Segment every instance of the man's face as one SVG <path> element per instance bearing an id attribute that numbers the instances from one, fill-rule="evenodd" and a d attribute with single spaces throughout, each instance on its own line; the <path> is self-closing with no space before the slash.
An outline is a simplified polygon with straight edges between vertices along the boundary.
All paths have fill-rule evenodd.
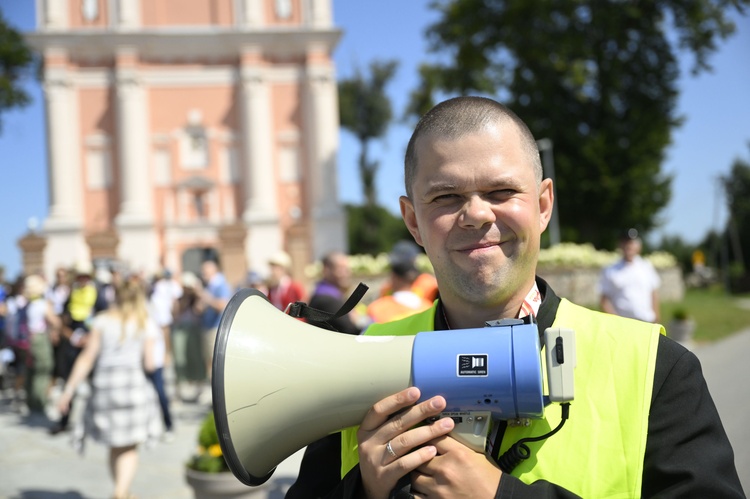
<path id="1" fill-rule="evenodd" d="M 419 138 L 416 145 L 418 162 L 412 200 L 401 197 L 401 211 L 407 226 L 418 244 L 423 246 L 433 265 L 440 289 L 441 297 L 481 307 L 495 307 L 521 300 L 532 286 L 540 244 L 540 235 L 546 228 L 552 209 L 552 188 L 550 179 L 537 184 L 532 163 L 522 147 L 521 137 L 514 124 L 495 125 L 453 140 L 428 135 Z"/>
<path id="2" fill-rule="evenodd" d="M 207 284 L 212 279 L 217 272 L 217 268 L 211 261 L 207 261 L 202 264 L 201 269 L 201 276 Z"/>
<path id="3" fill-rule="evenodd" d="M 621 248 L 623 255 L 624 260 L 630 262 L 640 253 L 641 249 L 641 244 L 640 240 L 636 239 L 630 239 L 621 242 Z"/>
<path id="4" fill-rule="evenodd" d="M 349 288 L 351 281 L 351 269 L 347 256 L 342 254 L 332 258 L 331 264 L 326 269 L 325 279 L 332 284 L 340 289 L 345 290 Z"/>
<path id="5" fill-rule="evenodd" d="M 269 264 L 269 283 L 273 286 L 278 285 L 282 278 L 286 275 L 286 271 L 284 267 L 280 265 L 274 264 Z"/>

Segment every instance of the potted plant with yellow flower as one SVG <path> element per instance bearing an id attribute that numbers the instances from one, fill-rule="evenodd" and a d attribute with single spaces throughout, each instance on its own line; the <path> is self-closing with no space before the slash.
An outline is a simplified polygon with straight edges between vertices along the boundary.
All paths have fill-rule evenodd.
<path id="1" fill-rule="evenodd" d="M 255 489 L 249 487 L 242 483 L 231 473 L 222 453 L 215 424 L 213 412 L 209 412 L 202 423 L 198 435 L 198 447 L 197 451 L 186 464 L 186 481 L 193 489 L 195 499 L 202 499 L 215 498 L 219 499 L 228 498 L 237 499 L 251 496 Z"/>

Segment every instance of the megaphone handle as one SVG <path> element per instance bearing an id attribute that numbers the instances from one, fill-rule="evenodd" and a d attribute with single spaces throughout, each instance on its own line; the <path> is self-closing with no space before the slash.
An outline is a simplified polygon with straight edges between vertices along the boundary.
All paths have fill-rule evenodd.
<path id="1" fill-rule="evenodd" d="M 446 412 L 441 414 L 441 417 L 451 417 L 454 421 L 455 425 L 450 435 L 455 439 L 474 450 L 481 453 L 485 452 L 486 441 L 489 435 L 491 427 L 491 411 L 468 411 L 466 412 Z"/>

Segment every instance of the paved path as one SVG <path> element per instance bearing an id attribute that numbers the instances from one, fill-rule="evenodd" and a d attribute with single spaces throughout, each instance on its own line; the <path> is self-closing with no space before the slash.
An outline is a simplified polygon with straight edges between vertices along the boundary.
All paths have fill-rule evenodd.
<path id="1" fill-rule="evenodd" d="M 750 493 L 750 426 L 747 421 L 747 412 L 750 407 L 750 328 L 719 342 L 698 346 L 693 350 L 701 362 L 706 380 L 735 453 L 735 463 L 746 495 Z"/>
<path id="2" fill-rule="evenodd" d="M 67 433 L 53 437 L 47 434 L 48 421 L 44 417 L 25 418 L 12 411 L 8 399 L 0 399 L 0 499 L 105 499 L 111 496 L 111 482 L 108 475 L 105 448 L 91 441 L 82 457 L 70 448 Z M 694 350 L 701 361 L 707 381 L 735 451 L 737 467 L 745 490 L 750 492 L 750 426 L 746 422 L 745 414 L 750 400 L 750 360 L 750 328 L 719 343 L 697 346 Z M 188 499 L 194 497 L 183 476 L 184 465 L 196 446 L 197 427 L 208 410 L 208 405 L 196 403 L 181 403 L 174 406 L 176 438 L 172 443 L 160 443 L 153 448 L 142 450 L 140 464 L 132 492 L 142 499 Z M 301 456 L 301 450 L 281 464 L 265 486 L 252 489 L 252 498 L 281 499 L 296 476 Z"/>
<path id="3" fill-rule="evenodd" d="M 111 497 L 112 486 L 108 471 L 106 447 L 92 441 L 87 444 L 83 455 L 77 454 L 70 445 L 69 434 L 48 435 L 49 420 L 43 416 L 23 417 L 11 409 L 10 401 L 4 397 L 0 402 L 0 499 L 107 499 Z M 141 449 L 140 462 L 132 492 L 140 499 L 192 499 L 193 494 L 184 477 L 184 464 L 195 450 L 198 426 L 209 409 L 209 404 L 191 403 L 173 404 L 176 439 L 170 443 L 161 442 L 149 449 Z M 279 465 L 271 480 L 262 487 L 248 489 L 253 492 L 249 497 L 261 499 L 281 499 L 296 477 L 302 455 L 301 450 Z"/>

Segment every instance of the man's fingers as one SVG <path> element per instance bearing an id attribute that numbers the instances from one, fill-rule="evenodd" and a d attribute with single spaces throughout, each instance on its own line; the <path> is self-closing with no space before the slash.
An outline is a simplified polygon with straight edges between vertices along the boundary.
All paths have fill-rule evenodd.
<path id="1" fill-rule="evenodd" d="M 412 472 L 431 460 L 437 455 L 437 450 L 434 446 L 428 445 L 414 450 L 396 460 L 388 465 L 389 473 L 393 472 L 395 471 L 394 476 L 400 477 Z"/>
<path id="2" fill-rule="evenodd" d="M 432 447 L 436 447 L 432 443 L 452 430 L 455 426 L 454 421 L 450 418 L 443 418 L 434 422 L 435 423 L 418 426 L 407 432 L 401 433 L 389 441 L 393 451 L 398 457 L 406 455 L 415 448 L 428 444 Z"/>
<path id="3" fill-rule="evenodd" d="M 392 395 L 387 397 L 374 404 L 361 423 L 360 429 L 369 432 L 378 428 L 393 414 L 412 405 L 419 399 L 420 393 L 419 389 L 415 387 L 410 387 Z"/>

